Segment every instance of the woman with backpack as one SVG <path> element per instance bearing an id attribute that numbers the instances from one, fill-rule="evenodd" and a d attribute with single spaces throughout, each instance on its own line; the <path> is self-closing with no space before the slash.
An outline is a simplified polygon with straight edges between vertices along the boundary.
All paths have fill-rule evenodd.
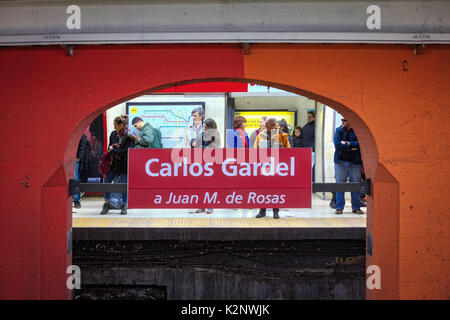
<path id="1" fill-rule="evenodd" d="M 128 164 L 127 166 L 128 158 L 128 149 L 134 147 L 134 143 L 132 139 L 129 138 L 128 133 L 127 120 L 123 117 L 119 116 L 115 118 L 113 123 L 114 127 L 114 131 L 111 133 L 108 148 L 108 153 L 112 159 L 109 172 L 105 176 L 104 183 L 111 183 L 115 180 L 119 183 L 127 183 Z M 105 202 L 100 213 L 101 215 L 107 214 L 110 209 L 114 209 L 110 202 L 111 194 L 110 192 L 104 192 Z M 122 197 L 121 214 L 123 215 L 127 214 L 127 193 L 121 193 Z"/>

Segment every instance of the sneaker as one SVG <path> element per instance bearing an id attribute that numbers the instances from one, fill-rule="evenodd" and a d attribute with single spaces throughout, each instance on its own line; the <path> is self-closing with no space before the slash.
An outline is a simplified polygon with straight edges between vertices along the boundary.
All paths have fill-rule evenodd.
<path id="1" fill-rule="evenodd" d="M 261 218 L 266 216 L 266 211 L 261 209 L 260 209 L 259 213 L 254 217 L 257 218 Z"/>
<path id="2" fill-rule="evenodd" d="M 110 203 L 109 202 L 105 202 L 101 211 L 100 214 L 103 215 L 108 213 L 109 209 L 111 209 Z"/>
<path id="3" fill-rule="evenodd" d="M 75 201 L 74 204 L 74 208 L 78 208 L 76 209 L 81 208 L 81 205 L 79 201 Z"/>
<path id="4" fill-rule="evenodd" d="M 343 210 L 339 209 L 336 209 L 335 214 L 338 214 L 339 215 L 343 213 Z"/>
<path id="5" fill-rule="evenodd" d="M 127 213 L 127 207 L 124 203 L 123 205 L 122 203 L 121 210 L 120 214 L 122 215 L 126 215 Z"/>
<path id="6" fill-rule="evenodd" d="M 362 210 L 358 209 L 354 210 L 351 211 L 354 213 L 359 214 L 363 214 L 364 212 Z"/>
<path id="7" fill-rule="evenodd" d="M 273 218 L 275 219 L 279 219 L 280 218 L 278 212 L 274 212 L 273 214 Z"/>

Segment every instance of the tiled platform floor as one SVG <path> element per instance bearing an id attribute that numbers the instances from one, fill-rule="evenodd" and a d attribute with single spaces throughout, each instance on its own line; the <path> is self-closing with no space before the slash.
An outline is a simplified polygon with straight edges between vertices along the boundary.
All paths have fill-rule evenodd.
<path id="1" fill-rule="evenodd" d="M 350 206 L 346 206 L 342 215 L 338 216 L 334 214 L 334 209 L 329 207 L 329 200 L 323 200 L 314 195 L 312 209 L 280 209 L 280 219 L 276 220 L 272 218 L 272 210 L 268 208 L 266 217 L 262 219 L 253 219 L 259 209 L 215 209 L 213 214 L 196 214 L 193 209 L 129 209 L 127 215 L 121 216 L 119 210 L 112 210 L 106 215 L 99 214 L 104 201 L 97 199 L 82 199 L 80 209 L 73 208 L 73 228 L 79 228 L 92 227 L 99 228 L 103 227 L 108 228 L 124 227 L 139 228 L 155 227 L 160 228 L 175 228 L 179 227 L 188 228 L 216 227 L 221 228 L 239 228 L 296 227 L 300 228 L 323 227 L 366 227 L 366 214 L 359 215 L 352 213 Z M 362 207 L 363 212 L 367 210 Z"/>

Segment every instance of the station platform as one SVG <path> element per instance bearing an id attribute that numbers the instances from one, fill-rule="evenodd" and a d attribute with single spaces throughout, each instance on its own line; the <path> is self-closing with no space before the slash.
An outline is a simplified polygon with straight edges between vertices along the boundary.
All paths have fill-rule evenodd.
<path id="1" fill-rule="evenodd" d="M 82 199 L 81 203 L 82 207 L 78 209 L 73 208 L 73 220 L 74 240 L 220 240 L 293 240 L 316 239 L 365 239 L 366 214 L 353 214 L 350 207 L 346 207 L 343 214 L 339 216 L 334 214 L 334 209 L 329 207 L 329 200 L 323 200 L 314 195 L 312 209 L 280 209 L 280 219 L 272 219 L 272 210 L 268 208 L 266 217 L 258 219 L 254 218 L 259 209 L 215 209 L 213 214 L 195 213 L 195 209 L 129 209 L 128 214 L 124 216 L 120 215 L 120 210 L 112 210 L 106 215 L 99 214 L 103 204 L 102 198 Z"/>

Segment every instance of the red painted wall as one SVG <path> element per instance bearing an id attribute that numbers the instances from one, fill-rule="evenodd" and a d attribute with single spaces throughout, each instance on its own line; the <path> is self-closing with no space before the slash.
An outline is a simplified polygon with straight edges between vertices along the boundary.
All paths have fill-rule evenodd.
<path id="1" fill-rule="evenodd" d="M 59 47 L 23 48 L 0 48 L 0 95 L 2 99 L 3 115 L 0 119 L 4 134 L 0 137 L 2 145 L 8 145 L 8 156 L 2 160 L 0 169 L 3 213 L 0 217 L 0 254 L 2 261 L 0 268 L 0 298 L 39 299 L 70 298 L 70 293 L 66 288 L 66 266 L 71 264 L 71 254 L 66 254 L 67 232 L 71 227 L 71 202 L 68 196 L 67 180 L 73 176 L 75 154 L 78 141 L 83 131 L 98 114 L 115 104 L 141 94 L 154 87 L 171 87 L 177 82 L 193 79 L 224 78 L 243 78 L 243 63 L 240 47 L 231 45 L 197 46 L 172 45 L 168 46 L 113 46 L 96 46 L 76 47 L 73 58 Z"/>

